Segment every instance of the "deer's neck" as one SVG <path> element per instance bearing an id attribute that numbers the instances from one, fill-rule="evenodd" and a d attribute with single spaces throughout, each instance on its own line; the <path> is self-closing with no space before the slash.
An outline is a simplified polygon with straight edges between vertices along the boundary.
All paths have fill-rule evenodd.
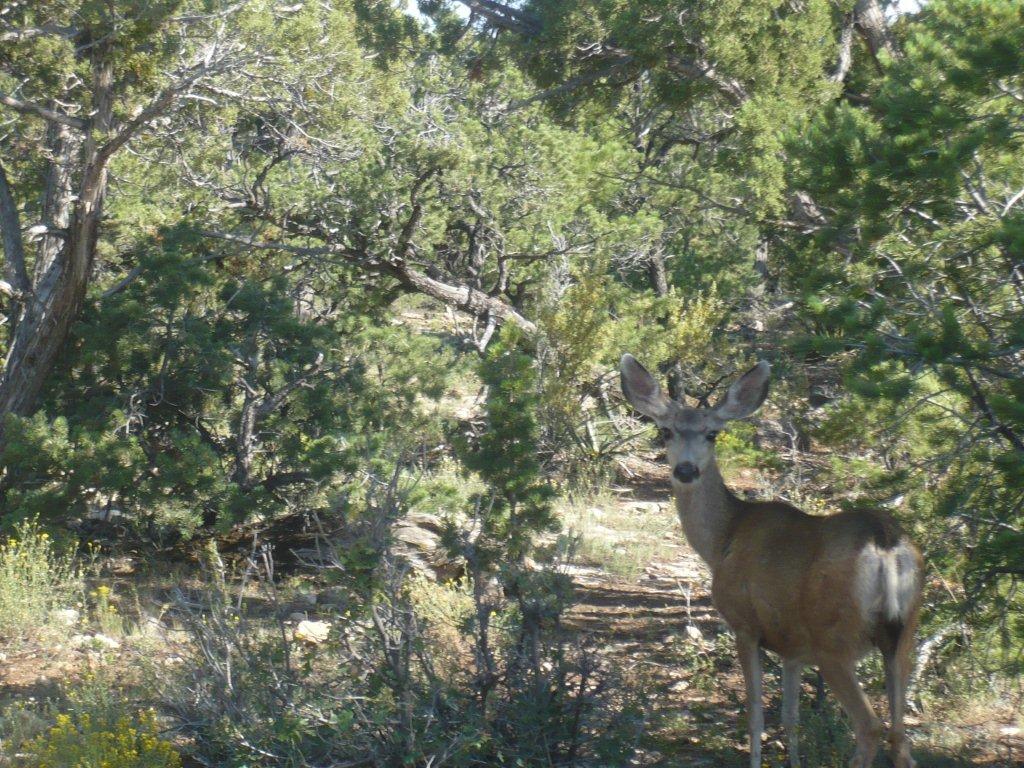
<path id="1" fill-rule="evenodd" d="M 740 510 L 741 502 L 726 487 L 716 464 L 713 460 L 697 481 L 689 484 L 673 483 L 676 506 L 688 542 L 713 571 L 717 568 L 724 549 L 732 522 Z"/>

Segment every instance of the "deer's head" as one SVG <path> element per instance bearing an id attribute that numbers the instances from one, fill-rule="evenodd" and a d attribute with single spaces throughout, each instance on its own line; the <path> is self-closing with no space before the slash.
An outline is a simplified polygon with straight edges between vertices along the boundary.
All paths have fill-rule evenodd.
<path id="1" fill-rule="evenodd" d="M 732 384 L 717 405 L 710 408 L 685 406 L 668 398 L 652 375 L 631 354 L 625 354 L 620 361 L 621 383 L 624 394 L 634 408 L 654 421 L 666 448 L 667 459 L 673 474 L 673 482 L 687 484 L 699 481 L 701 475 L 713 460 L 716 437 L 729 420 L 744 418 L 754 413 L 767 397 L 770 367 L 767 362 L 761 361 Z"/>

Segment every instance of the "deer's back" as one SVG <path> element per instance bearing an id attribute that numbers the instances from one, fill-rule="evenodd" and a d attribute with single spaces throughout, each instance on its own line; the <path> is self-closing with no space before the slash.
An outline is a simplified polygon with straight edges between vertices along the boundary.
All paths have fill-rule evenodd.
<path id="1" fill-rule="evenodd" d="M 813 662 L 823 656 L 857 658 L 869 650 L 880 630 L 888 621 L 878 589 L 874 559 L 882 553 L 900 553 L 901 562 L 920 571 L 920 556 L 891 515 L 881 511 L 846 512 L 830 516 L 811 516 L 783 502 L 736 502 L 742 505 L 713 576 L 714 602 L 734 630 L 757 640 L 765 647 L 787 657 Z"/>

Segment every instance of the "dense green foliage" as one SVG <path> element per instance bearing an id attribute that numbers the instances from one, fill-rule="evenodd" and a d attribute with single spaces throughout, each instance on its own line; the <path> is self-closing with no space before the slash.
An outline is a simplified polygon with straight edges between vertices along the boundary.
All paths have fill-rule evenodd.
<path id="1" fill-rule="evenodd" d="M 1024 71 L 1024 10 L 1019 3 L 944 2 L 932 5 L 905 31 L 904 58 L 887 69 L 868 108 L 840 103 L 817 115 L 794 145 L 793 182 L 835 215 L 811 242 L 794 242 L 785 267 L 808 329 L 807 352 L 844 361 L 849 394 L 844 419 L 859 411 L 879 425 L 874 451 L 885 457 L 887 472 L 869 480 L 874 501 L 904 493 L 937 567 L 961 577 L 972 607 L 993 609 L 996 617 L 1014 613 L 1014 584 L 1024 568 L 1022 398 L 1021 303 L 1024 292 L 1020 267 L 1024 213 L 1019 192 L 1024 186 L 1021 88 Z M 1021 642 L 1020 615 L 1009 624 L 995 622 L 1013 646 Z"/>
<path id="2" fill-rule="evenodd" d="M 921 539 L 941 588 L 929 592 L 925 630 L 948 654 L 971 649 L 980 666 L 1020 672 L 1024 632 L 1020 588 L 1024 568 L 1024 5 L 1018 0 L 937 0 L 893 23 L 890 51 L 843 37 L 862 2 L 534 0 L 513 7 L 473 0 L 469 20 L 444 0 L 424 2 L 413 16 L 382 0 L 124 3 L 83 1 L 20 4 L 2 18 L 0 45 L 0 177 L 6 263 L 0 347 L 12 350 L 55 252 L 86 247 L 81 301 L 69 301 L 72 321 L 32 409 L 3 409 L 0 524 L 117 516 L 146 546 L 185 547 L 188 539 L 318 517 L 354 544 L 341 558 L 371 610 L 388 539 L 379 532 L 419 504 L 449 519 L 448 546 L 477 588 L 477 629 L 498 609 L 480 604 L 486 580 L 499 577 L 521 628 L 517 653 L 535 651 L 569 599 L 564 582 L 523 568 L 537 534 L 553 531 L 552 489 L 605 480 L 645 433 L 621 405 L 613 365 L 627 349 L 662 371 L 677 397 L 715 398 L 717 382 L 758 356 L 772 360 L 776 378 L 759 445 L 742 428 L 724 441 L 732 455 L 758 461 L 785 492 L 814 508 L 886 504 Z M 96 147 L 118 133 L 107 157 L 109 178 L 95 240 L 70 234 L 85 214 L 68 209 L 49 221 L 48 195 L 91 182 Z M 368 487 L 418 476 L 424 483 L 379 521 Z M 510 679 L 504 706 L 521 706 L 529 686 Z M 454 466 L 466 476 L 467 493 L 437 479 Z M 487 653 L 483 648 L 474 684 L 487 690 Z M 563 711 L 567 699 L 553 696 L 533 704 Z"/>

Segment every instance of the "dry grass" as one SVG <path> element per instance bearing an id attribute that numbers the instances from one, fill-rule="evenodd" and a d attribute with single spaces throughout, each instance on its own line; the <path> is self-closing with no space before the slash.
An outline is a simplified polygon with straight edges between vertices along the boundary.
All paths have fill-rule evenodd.
<path id="1" fill-rule="evenodd" d="M 625 502 L 609 496 L 599 496 L 567 502 L 559 511 L 566 533 L 577 538 L 577 554 L 582 563 L 600 568 L 620 578 L 633 581 L 653 562 L 670 558 L 680 535 L 678 520 L 668 504 L 652 502 Z"/>

